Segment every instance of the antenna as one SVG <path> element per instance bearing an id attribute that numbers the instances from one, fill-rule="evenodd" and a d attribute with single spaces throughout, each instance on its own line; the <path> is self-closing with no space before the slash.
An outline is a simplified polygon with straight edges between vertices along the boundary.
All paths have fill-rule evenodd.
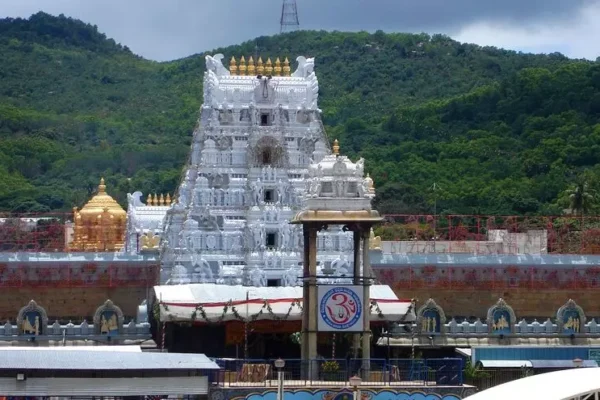
<path id="1" fill-rule="evenodd" d="M 283 0 L 281 17 L 280 24 L 280 33 L 294 31 L 299 29 L 299 22 L 297 9 L 296 0 Z"/>

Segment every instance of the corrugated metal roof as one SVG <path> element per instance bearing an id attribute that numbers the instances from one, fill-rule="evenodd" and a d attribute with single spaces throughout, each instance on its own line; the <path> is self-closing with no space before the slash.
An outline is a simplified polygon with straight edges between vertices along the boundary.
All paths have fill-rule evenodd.
<path id="1" fill-rule="evenodd" d="M 531 360 L 532 368 L 548 368 L 550 369 L 555 368 L 573 368 L 574 366 L 573 360 Z M 582 367 L 598 367 L 597 361 L 592 360 L 583 360 Z"/>
<path id="2" fill-rule="evenodd" d="M 85 397 L 118 396 L 167 395 L 206 395 L 208 391 L 208 377 L 154 377 L 152 378 L 29 378 L 24 381 L 18 381 L 14 378 L 0 378 L 0 386 L 2 394 L 8 396 L 81 396 Z"/>
<path id="3" fill-rule="evenodd" d="M 520 368 L 524 367 L 531 368 L 532 366 L 532 362 L 527 360 L 482 360 L 477 363 L 486 368 Z"/>
<path id="4" fill-rule="evenodd" d="M 137 345 L 123 346 L 116 345 L 112 346 L 78 346 L 64 347 L 60 346 L 48 347 L 28 347 L 18 346 L 11 347 L 7 346 L 1 349 L 3 351 L 16 351 L 20 350 L 29 351 L 81 351 L 108 352 L 142 352 L 141 346 Z"/>
<path id="5" fill-rule="evenodd" d="M 566 360 L 570 361 L 577 358 L 584 360 L 589 359 L 589 349 L 599 349 L 599 347 L 585 346 L 540 346 L 536 347 L 522 346 L 521 347 L 515 346 L 506 347 L 498 346 L 492 347 L 477 347 L 473 348 L 473 361 L 488 360 Z"/>
<path id="6" fill-rule="evenodd" d="M 0 349 L 0 369 L 21 370 L 29 369 L 46 370 L 148 370 L 167 369 L 210 370 L 219 369 L 218 365 L 202 354 L 161 353 L 147 352 L 119 354 L 118 355 L 105 352 L 64 350 L 60 351 L 46 350 L 42 351 L 30 350 L 12 350 Z"/>
<path id="7" fill-rule="evenodd" d="M 472 349 L 470 348 L 456 348 L 455 351 L 460 354 L 467 357 L 471 357 L 472 353 Z"/>

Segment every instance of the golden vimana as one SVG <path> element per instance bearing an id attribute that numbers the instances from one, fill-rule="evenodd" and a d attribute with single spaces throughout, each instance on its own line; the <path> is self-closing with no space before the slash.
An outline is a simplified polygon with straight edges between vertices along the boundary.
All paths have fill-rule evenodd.
<path id="1" fill-rule="evenodd" d="M 285 57 L 283 63 L 278 56 L 273 64 L 270 57 L 264 63 L 261 56 L 255 61 L 251 55 L 247 61 L 242 55 L 238 62 L 235 57 L 231 58 L 229 66 L 230 75 L 239 75 L 243 76 L 246 75 L 251 76 L 256 75 L 291 76 L 291 71 L 289 59 Z"/>

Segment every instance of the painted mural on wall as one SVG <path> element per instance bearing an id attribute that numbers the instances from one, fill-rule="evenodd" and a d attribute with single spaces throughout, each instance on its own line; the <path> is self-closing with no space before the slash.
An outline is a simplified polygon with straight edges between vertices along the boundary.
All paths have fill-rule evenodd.
<path id="1" fill-rule="evenodd" d="M 101 314 L 100 325 L 100 334 L 105 335 L 114 335 L 118 334 L 119 327 L 118 326 L 117 314 L 113 311 L 106 311 Z"/>
<path id="2" fill-rule="evenodd" d="M 571 298 L 568 302 L 560 308 L 557 313 L 557 321 L 559 325 L 559 331 L 565 334 L 577 334 L 581 333 L 583 327 L 585 326 L 586 318 L 582 308 L 577 305 Z"/>
<path id="3" fill-rule="evenodd" d="M 37 336 L 45 334 L 47 323 L 47 315 L 45 310 L 41 307 L 37 305 L 36 301 L 31 300 L 28 305 L 21 309 L 17 317 L 17 324 L 20 334 Z"/>
<path id="4" fill-rule="evenodd" d="M 511 330 L 510 329 L 512 322 L 509 313 L 505 310 L 496 310 L 493 314 L 492 332 L 496 334 L 510 334 Z"/>
<path id="5" fill-rule="evenodd" d="M 385 390 L 376 391 L 372 390 L 361 390 L 361 400 L 459 400 L 463 399 L 454 394 L 427 393 L 415 391 L 412 392 Z M 339 391 L 331 390 L 298 390 L 294 391 L 285 391 L 284 400 L 353 400 L 353 394 L 351 390 L 343 390 Z M 232 400 L 276 400 L 276 391 L 269 391 L 262 393 L 252 393 L 245 395 L 229 398 Z M 213 394 L 212 399 L 216 400 Z"/>
<path id="6" fill-rule="evenodd" d="M 503 299 L 499 299 L 497 303 L 488 310 L 487 321 L 489 333 L 496 335 L 508 335 L 514 332 L 514 326 L 516 318 L 513 310 Z"/>
<path id="7" fill-rule="evenodd" d="M 419 332 L 424 333 L 445 333 L 445 327 L 446 319 L 444 311 L 436 303 L 433 299 L 429 299 L 417 312 L 417 323 Z"/>
<path id="8" fill-rule="evenodd" d="M 94 318 L 94 323 L 96 334 L 111 336 L 116 336 L 122 331 L 123 323 L 123 314 L 120 308 L 113 304 L 112 300 L 107 300 L 104 304 L 97 309 Z"/>

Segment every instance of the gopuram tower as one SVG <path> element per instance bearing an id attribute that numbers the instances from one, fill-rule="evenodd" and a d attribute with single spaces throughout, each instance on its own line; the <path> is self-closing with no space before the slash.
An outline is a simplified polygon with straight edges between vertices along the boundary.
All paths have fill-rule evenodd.
<path id="1" fill-rule="evenodd" d="M 301 286 L 303 237 L 300 227 L 288 223 L 303 206 L 310 164 L 317 163 L 330 153 L 318 106 L 318 82 L 314 70 L 314 58 L 297 57 L 298 67 L 292 74 L 288 58 L 283 60 L 231 58 L 228 70 L 222 63 L 224 55 L 206 56 L 206 71 L 204 75 L 204 99 L 197 127 L 194 131 L 190 157 L 174 203 L 167 212 L 161 250 L 161 284 L 211 283 L 256 286 Z M 316 271 L 324 276 L 352 276 L 352 261 L 344 254 L 352 254 L 353 245 L 352 232 L 343 232 L 341 227 L 332 226 L 318 234 L 319 261 Z"/>

